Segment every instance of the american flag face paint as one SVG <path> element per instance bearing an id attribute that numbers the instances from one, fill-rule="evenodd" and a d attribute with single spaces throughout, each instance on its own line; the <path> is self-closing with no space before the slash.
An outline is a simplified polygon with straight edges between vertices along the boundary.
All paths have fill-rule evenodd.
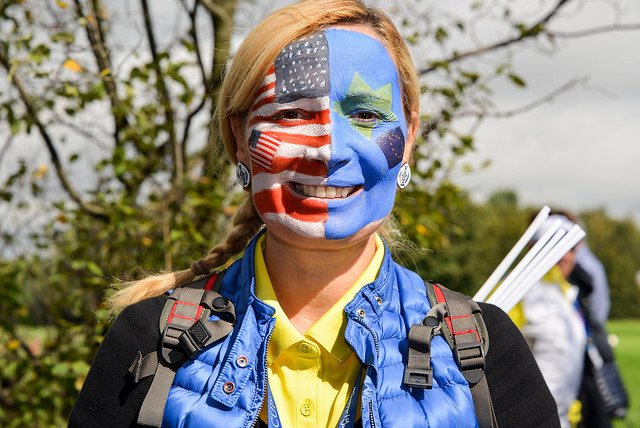
<path id="1" fill-rule="evenodd" d="M 395 64 L 382 44 L 370 36 L 354 31 L 338 29 L 329 29 L 292 42 L 280 53 L 258 92 L 249 116 L 247 138 L 253 178 L 252 192 L 256 207 L 266 224 L 280 224 L 302 236 L 313 238 L 342 239 L 353 235 L 366 226 L 379 224 L 389 213 L 393 205 L 396 179 L 403 156 L 407 128 L 402 108 L 401 95 Z"/>

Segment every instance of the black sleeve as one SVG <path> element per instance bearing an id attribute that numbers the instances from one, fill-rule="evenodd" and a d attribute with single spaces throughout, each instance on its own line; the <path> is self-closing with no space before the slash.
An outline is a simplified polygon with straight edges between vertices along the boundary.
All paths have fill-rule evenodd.
<path id="1" fill-rule="evenodd" d="M 528 345 L 518 329 L 505 312 L 493 305 L 480 303 L 489 338 L 489 348 L 486 358 L 486 366 L 485 371 L 499 427 L 560 427 L 556 403 L 546 384 Z"/>
<path id="2" fill-rule="evenodd" d="M 152 377 L 148 377 L 135 384 L 128 370 L 139 350 L 144 355 L 157 349 L 160 336 L 158 322 L 167 296 L 160 296 L 137 303 L 124 309 L 107 333 L 100 347 L 70 415 L 69 427 L 120 427 L 135 426 L 139 409 L 151 384 Z"/>

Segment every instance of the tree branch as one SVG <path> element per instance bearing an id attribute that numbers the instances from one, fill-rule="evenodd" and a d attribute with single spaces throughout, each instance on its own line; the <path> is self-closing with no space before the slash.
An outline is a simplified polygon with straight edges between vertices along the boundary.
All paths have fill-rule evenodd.
<path id="1" fill-rule="evenodd" d="M 2 164 L 4 157 L 8 151 L 13 139 L 13 136 L 11 132 L 10 132 L 5 141 L 0 149 L 0 165 Z"/>
<path id="2" fill-rule="evenodd" d="M 588 75 L 581 77 L 575 77 L 571 79 L 547 94 L 523 106 L 510 110 L 499 112 L 475 111 L 469 111 L 458 114 L 456 114 L 456 117 L 467 117 L 469 116 L 499 118 L 509 118 L 532 110 L 543 104 L 549 103 L 564 93 L 579 85 L 585 84 L 589 79 Z"/>
<path id="3" fill-rule="evenodd" d="M 166 123 L 168 128 L 169 140 L 169 144 L 173 152 L 174 158 L 174 162 L 173 181 L 177 191 L 178 200 L 181 200 L 181 189 L 183 181 L 184 171 L 184 160 L 182 148 L 182 144 L 177 141 L 175 133 L 175 116 L 171 102 L 170 94 L 163 75 L 159 57 L 148 4 L 148 0 L 141 0 L 147 37 L 153 61 L 153 67 L 156 71 L 158 88 L 164 110 Z"/>
<path id="4" fill-rule="evenodd" d="M 214 118 L 215 101 L 217 99 L 227 61 L 230 55 L 230 49 L 231 43 L 230 39 L 234 23 L 232 19 L 237 6 L 238 0 L 225 0 L 214 4 L 208 0 L 195 0 L 200 2 L 209 12 L 212 22 L 214 34 L 214 46 L 210 78 L 210 93 L 214 101 L 211 105 L 211 110 L 210 115 Z M 214 144 L 207 144 L 202 151 L 202 157 L 205 161 L 204 170 L 211 174 L 213 178 L 224 172 L 222 166 L 227 162 L 225 156 L 217 156 L 219 148 Z"/>
<path id="5" fill-rule="evenodd" d="M 631 23 L 629 24 L 615 24 L 587 29 L 579 31 L 569 32 L 560 32 L 548 31 L 548 33 L 551 37 L 568 39 L 571 38 L 578 38 L 590 36 L 617 31 L 635 31 L 640 30 L 640 23 Z"/>
<path id="6" fill-rule="evenodd" d="M 484 111 L 474 111 L 470 110 L 452 115 L 451 119 L 455 118 L 470 117 L 476 117 L 480 119 L 485 118 L 508 118 L 525 113 L 534 109 L 557 98 L 562 94 L 570 90 L 576 86 L 584 84 L 590 79 L 587 75 L 582 77 L 575 77 L 555 89 L 547 94 L 525 105 L 511 110 L 499 112 Z M 441 115 L 437 115 L 432 120 L 421 123 L 421 130 L 420 134 L 422 138 L 426 140 L 430 132 L 435 129 L 442 122 Z"/>
<path id="7" fill-rule="evenodd" d="M 127 124 L 126 114 L 118 108 L 120 104 L 120 100 L 118 96 L 110 57 L 105 44 L 100 17 L 96 11 L 99 6 L 95 0 L 91 2 L 91 11 L 89 15 L 84 14 L 80 0 L 74 0 L 76 7 L 76 13 L 79 18 L 83 18 L 86 22 L 86 33 L 91 45 L 92 51 L 110 101 L 114 120 L 114 139 L 116 146 L 121 146 L 120 136 L 120 132 Z"/>
<path id="8" fill-rule="evenodd" d="M 107 218 L 103 208 L 84 201 L 73 187 L 70 182 L 64 170 L 52 138 L 49 134 L 47 129 L 40 119 L 37 111 L 32 100 L 18 76 L 14 74 L 11 80 L 11 84 L 16 88 L 25 107 L 28 117 L 35 125 L 44 141 L 57 174 L 63 188 L 68 194 L 72 200 L 76 202 L 81 209 L 93 216 L 103 218 Z M 3 46 L 0 43 L 0 62 L 8 73 L 10 69 L 10 64 Z"/>
<path id="9" fill-rule="evenodd" d="M 199 40 L 196 23 L 197 11 L 200 3 L 196 1 L 192 9 L 189 10 L 184 0 L 181 1 L 181 2 L 189 17 L 191 23 L 191 27 L 189 33 L 193 41 L 197 62 L 201 75 L 202 84 L 205 92 L 200 102 L 193 110 L 189 112 L 186 118 L 182 136 L 183 146 L 183 153 L 186 148 L 186 146 L 191 124 L 196 115 L 202 111 L 206 103 L 206 92 L 210 85 L 210 79 L 206 74 L 204 67 L 204 61 L 201 54 Z"/>
<path id="10" fill-rule="evenodd" d="M 222 6 L 217 3 L 213 2 L 209 0 L 197 0 L 197 2 L 201 4 L 209 11 L 212 16 L 216 16 L 218 20 L 222 21 L 227 24 L 232 25 L 232 20 L 235 9 L 235 5 L 236 1 L 227 2 L 223 2 Z M 230 3 L 234 3 L 233 8 L 225 7 Z"/>
<path id="11" fill-rule="evenodd" d="M 449 64 L 460 61 L 464 59 L 491 51 L 497 50 L 533 37 L 537 37 L 545 26 L 561 9 L 564 5 L 573 0 L 559 0 L 549 13 L 533 24 L 526 29 L 521 30 L 519 35 L 499 42 L 462 53 L 456 53 L 450 58 L 434 62 L 438 64 L 446 63 Z M 438 65 L 433 65 L 418 71 L 419 76 L 432 72 L 438 68 Z"/>

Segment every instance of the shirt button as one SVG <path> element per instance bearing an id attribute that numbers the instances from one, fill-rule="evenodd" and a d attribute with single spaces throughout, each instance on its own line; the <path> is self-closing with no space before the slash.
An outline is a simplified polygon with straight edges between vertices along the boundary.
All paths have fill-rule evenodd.
<path id="1" fill-rule="evenodd" d="M 301 343 L 300 343 L 298 348 L 301 353 L 307 353 L 311 352 L 311 347 L 308 343 L 304 342 L 303 342 Z"/>
<path id="2" fill-rule="evenodd" d="M 310 416 L 313 410 L 313 406 L 311 402 L 307 400 L 300 408 L 302 415 L 306 416 Z"/>

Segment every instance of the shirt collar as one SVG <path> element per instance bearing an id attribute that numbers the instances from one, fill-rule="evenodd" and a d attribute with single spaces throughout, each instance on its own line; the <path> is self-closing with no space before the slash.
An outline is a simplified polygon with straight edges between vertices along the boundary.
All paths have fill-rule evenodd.
<path id="1" fill-rule="evenodd" d="M 263 254 L 265 235 L 260 236 L 255 247 L 254 263 L 255 269 L 256 296 L 261 300 L 274 307 L 277 321 L 269 346 L 268 365 L 276 360 L 283 352 L 304 339 L 312 340 L 320 345 L 335 358 L 342 362 L 348 358 L 352 352 L 344 337 L 346 325 L 345 307 L 356 295 L 363 286 L 372 282 L 376 279 L 384 257 L 385 247 L 380 236 L 375 235 L 376 250 L 371 261 L 359 278 L 345 294 L 313 325 L 308 329 L 304 336 L 299 333 L 291 323 L 279 304 L 269 277 Z"/>

